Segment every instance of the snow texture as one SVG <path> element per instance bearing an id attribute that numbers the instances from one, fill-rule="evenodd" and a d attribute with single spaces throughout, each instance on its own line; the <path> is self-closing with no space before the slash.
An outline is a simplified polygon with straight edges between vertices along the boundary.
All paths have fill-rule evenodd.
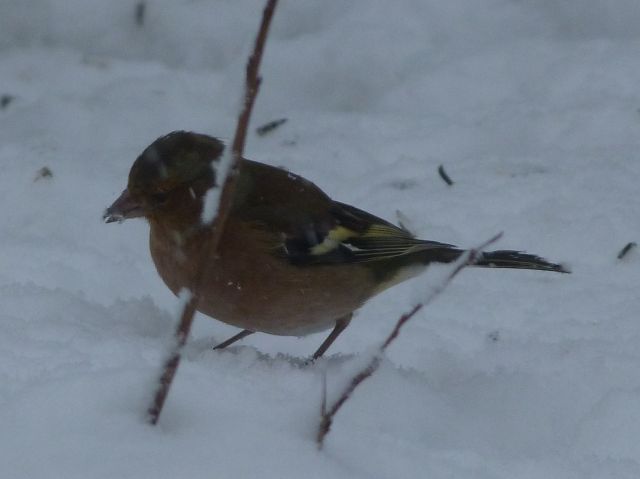
<path id="1" fill-rule="evenodd" d="M 158 428 L 144 422 L 154 380 L 172 337 L 179 302 L 159 280 L 148 252 L 148 226 L 141 220 L 105 225 L 100 215 L 125 187 L 130 164 L 151 141 L 175 129 L 213 133 L 229 143 L 235 127 L 246 59 L 257 29 L 262 1 L 148 0 L 142 21 L 136 24 L 136 1 L 58 0 L 3 0 L 0 4 L 0 242 L 0 465 L 5 478 L 442 478 L 637 478 L 640 474 L 640 251 L 636 248 L 620 261 L 615 257 L 626 243 L 640 240 L 640 4 L 637 0 L 531 1 L 507 0 L 281 1 L 262 64 L 263 84 L 256 104 L 245 156 L 303 174 L 335 198 L 393 220 L 400 209 L 419 236 L 469 247 L 504 230 L 498 248 L 519 249 L 571 264 L 573 275 L 468 268 L 439 297 L 407 325 L 373 378 L 366 382 L 338 414 L 322 452 L 315 447 L 324 369 L 331 396 L 359 366 L 361 357 L 381 342 L 432 272 L 387 291 L 367 304 L 332 348 L 329 357 L 310 367 L 303 361 L 324 338 L 319 334 L 300 339 L 255 334 L 225 352 L 210 347 L 238 331 L 199 315 Z M 289 121 L 263 138 L 252 133 L 257 126 L 285 116 Z M 447 187 L 436 171 L 441 163 L 455 183 Z"/>

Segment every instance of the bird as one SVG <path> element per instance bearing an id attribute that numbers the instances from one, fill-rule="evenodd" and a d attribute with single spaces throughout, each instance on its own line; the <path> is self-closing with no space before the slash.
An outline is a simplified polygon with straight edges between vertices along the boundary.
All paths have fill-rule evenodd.
<path id="1" fill-rule="evenodd" d="M 174 131 L 157 139 L 142 151 L 130 169 L 127 186 L 118 199 L 103 213 L 106 224 L 133 218 L 145 218 L 150 226 L 149 249 L 158 274 L 176 296 L 185 288 L 192 290 L 200 263 L 215 258 L 212 267 L 205 268 L 198 291 L 198 312 L 241 329 L 239 333 L 217 345 L 213 349 L 222 349 L 255 332 L 284 336 L 302 336 L 331 329 L 329 334 L 312 356 L 312 360 L 321 357 L 349 324 L 355 311 L 377 294 L 420 273 L 431 263 L 452 263 L 466 251 L 451 244 L 417 238 L 405 229 L 358 208 L 332 199 L 312 182 L 287 170 L 244 158 L 240 161 L 235 188 L 217 252 L 203 250 L 213 230 L 211 225 L 202 222 L 204 199 L 209 189 L 220 185 L 217 170 L 225 148 L 223 142 L 213 136 L 187 131 Z M 524 269 L 568 273 L 567 267 L 528 253 L 512 250 L 497 250 L 480 254 L 473 266 L 480 267 Z"/>

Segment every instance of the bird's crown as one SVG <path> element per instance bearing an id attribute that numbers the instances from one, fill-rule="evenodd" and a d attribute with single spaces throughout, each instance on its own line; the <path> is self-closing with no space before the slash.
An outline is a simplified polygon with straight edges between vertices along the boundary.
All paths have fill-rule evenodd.
<path id="1" fill-rule="evenodd" d="M 198 179 L 205 179 L 210 182 L 215 180 L 215 173 L 211 166 L 213 162 L 218 161 L 224 148 L 223 143 L 217 139 L 206 135 L 183 131 L 175 131 L 157 139 L 143 151 L 134 163 L 130 171 L 128 187 L 131 192 L 146 195 L 166 193 L 180 186 L 187 185 Z"/>

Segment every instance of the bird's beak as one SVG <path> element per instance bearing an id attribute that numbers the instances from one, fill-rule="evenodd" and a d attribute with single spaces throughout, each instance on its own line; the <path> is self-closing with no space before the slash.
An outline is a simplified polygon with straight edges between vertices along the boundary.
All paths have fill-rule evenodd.
<path id="1" fill-rule="evenodd" d="M 144 211 L 140 203 L 133 199 L 130 194 L 128 189 L 125 189 L 120 196 L 104 213 L 103 218 L 106 223 L 116 222 L 121 222 L 127 219 L 145 216 L 144 215 Z"/>

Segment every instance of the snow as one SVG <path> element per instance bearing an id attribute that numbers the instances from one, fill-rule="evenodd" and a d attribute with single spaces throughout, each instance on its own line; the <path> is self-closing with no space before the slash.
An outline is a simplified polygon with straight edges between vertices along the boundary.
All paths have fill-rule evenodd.
<path id="1" fill-rule="evenodd" d="M 233 164 L 233 156 L 230 147 L 224 150 L 219 162 L 216 163 L 215 168 L 212 164 L 212 168 L 217 172 L 216 185 L 210 188 L 205 195 L 203 209 L 201 216 L 201 220 L 203 224 L 211 224 L 215 219 L 218 213 L 218 209 L 220 205 L 220 201 L 222 193 L 222 186 L 226 183 L 228 175 L 230 174 Z"/>
<path id="2" fill-rule="evenodd" d="M 228 142 L 233 134 L 246 59 L 263 5 L 258 0 L 211 1 L 149 0 L 143 25 L 135 25 L 135 1 L 4 0 L 0 6 L 0 94 L 14 98 L 0 110 L 0 242 L 0 460 L 3 476 L 15 478 L 269 477 L 394 478 L 434 477 L 519 478 L 636 478 L 640 473 L 640 323 L 640 251 L 636 248 L 620 261 L 615 257 L 626 243 L 639 240 L 640 4 L 635 0 L 588 0 L 577 2 L 497 0 L 287 1 L 280 3 L 262 64 L 263 81 L 251 128 L 285 116 L 289 121 L 264 137 L 249 134 L 245 156 L 303 174 L 335 198 L 394 221 L 398 209 L 419 236 L 470 247 L 504 230 L 498 248 L 520 249 L 572 265 L 573 275 L 469 268 L 432 304 L 406 325 L 378 370 L 339 412 L 322 451 L 314 443 L 319 418 L 323 370 L 333 395 L 426 286 L 430 274 L 391 289 L 368 303 L 331 349 L 329 357 L 310 367 L 303 362 L 323 339 L 322 333 L 299 339 L 255 334 L 225 352 L 210 347 L 238 331 L 199 315 L 158 427 L 144 423 L 155 378 L 171 340 L 179 302 L 159 280 L 148 252 L 148 227 L 141 219 L 105 226 L 101 213 L 124 189 L 130 164 L 151 141 L 175 129 L 213 133 Z M 449 188 L 436 173 L 441 163 L 456 184 Z M 54 176 L 35 178 L 45 165 Z"/>

